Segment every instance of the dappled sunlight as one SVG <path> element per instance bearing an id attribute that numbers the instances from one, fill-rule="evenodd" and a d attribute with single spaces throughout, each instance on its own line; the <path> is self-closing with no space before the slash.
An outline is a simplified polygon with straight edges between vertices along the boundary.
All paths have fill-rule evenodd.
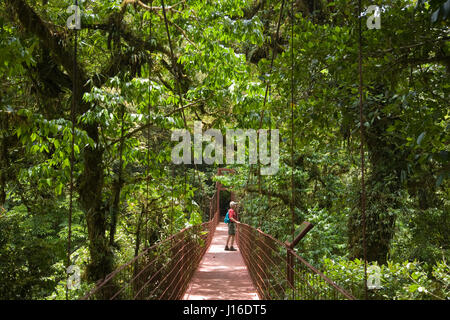
<path id="1" fill-rule="evenodd" d="M 258 300 L 259 298 L 254 287 L 240 252 L 236 244 L 237 251 L 225 251 L 224 249 L 227 236 L 227 227 L 225 223 L 221 222 L 216 229 L 211 245 L 200 263 L 199 267 L 194 275 L 192 280 L 184 297 L 184 300 L 233 300 L 237 299 L 254 300 Z"/>

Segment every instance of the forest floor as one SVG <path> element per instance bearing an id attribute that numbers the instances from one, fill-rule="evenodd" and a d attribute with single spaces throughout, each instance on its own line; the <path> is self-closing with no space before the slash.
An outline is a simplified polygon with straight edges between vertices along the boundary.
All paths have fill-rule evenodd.
<path id="1" fill-rule="evenodd" d="M 183 299 L 188 300 L 258 300 L 259 298 L 256 292 L 244 261 L 235 240 L 234 247 L 238 249 L 237 251 L 225 251 L 224 248 L 228 234 L 226 223 L 220 222 L 217 227 L 210 245 L 192 279 Z"/>

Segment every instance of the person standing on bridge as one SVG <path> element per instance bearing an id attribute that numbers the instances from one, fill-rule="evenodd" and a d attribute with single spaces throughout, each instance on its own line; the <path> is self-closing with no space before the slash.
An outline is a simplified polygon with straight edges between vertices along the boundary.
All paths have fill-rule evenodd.
<path id="1" fill-rule="evenodd" d="M 228 236 L 225 248 L 226 251 L 236 251 L 236 250 L 233 246 L 234 241 L 235 237 L 236 229 L 237 215 L 235 211 L 236 207 L 236 202 L 232 201 L 230 203 L 230 208 L 228 212 L 229 223 L 228 224 Z M 231 239 L 231 246 L 229 247 L 228 245 L 230 241 Z"/>

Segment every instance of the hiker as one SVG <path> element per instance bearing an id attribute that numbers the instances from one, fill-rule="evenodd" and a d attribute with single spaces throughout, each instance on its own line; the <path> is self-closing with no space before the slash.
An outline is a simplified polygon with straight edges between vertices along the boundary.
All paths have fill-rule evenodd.
<path id="1" fill-rule="evenodd" d="M 228 224 L 228 236 L 225 248 L 226 251 L 236 251 L 236 250 L 233 246 L 236 230 L 236 226 L 235 222 L 237 222 L 237 216 L 235 210 L 237 203 L 231 200 L 230 204 L 230 208 L 227 214 L 229 219 Z M 231 239 L 231 246 L 229 247 L 228 245 L 230 241 Z"/>

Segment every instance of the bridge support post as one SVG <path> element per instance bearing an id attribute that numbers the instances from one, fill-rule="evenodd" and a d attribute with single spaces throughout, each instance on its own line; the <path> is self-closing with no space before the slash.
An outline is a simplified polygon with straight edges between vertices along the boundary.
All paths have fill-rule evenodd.
<path id="1" fill-rule="evenodd" d="M 287 281 L 289 286 L 292 291 L 292 300 L 295 300 L 295 291 L 294 266 L 294 259 L 293 255 L 291 251 L 299 242 L 313 227 L 312 223 L 304 221 L 301 225 L 299 230 L 299 234 L 293 239 L 292 243 L 285 242 L 287 252 L 286 261 L 286 265 Z"/>
<path id="2" fill-rule="evenodd" d="M 290 248 L 287 248 L 286 264 L 286 268 L 287 280 L 289 287 L 292 291 L 292 300 L 294 300 L 295 296 L 294 297 L 295 292 L 294 279 L 294 271 L 293 269 L 294 265 L 293 260 L 293 256 L 291 252 Z"/>

